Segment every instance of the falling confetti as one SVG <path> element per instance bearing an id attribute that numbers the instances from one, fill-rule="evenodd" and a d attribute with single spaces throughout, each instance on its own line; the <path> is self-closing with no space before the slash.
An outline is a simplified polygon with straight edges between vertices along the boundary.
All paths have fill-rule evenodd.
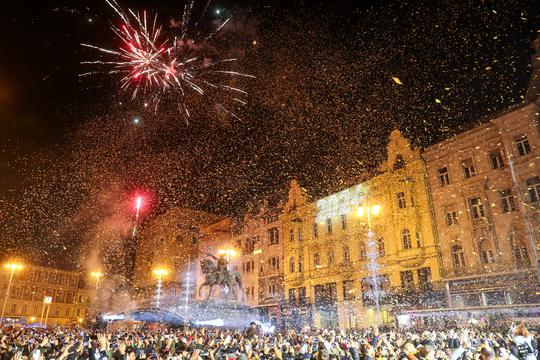
<path id="1" fill-rule="evenodd" d="M 397 77 L 392 77 L 392 80 L 396 83 L 400 85 L 404 85 L 403 84 L 399 78 Z"/>

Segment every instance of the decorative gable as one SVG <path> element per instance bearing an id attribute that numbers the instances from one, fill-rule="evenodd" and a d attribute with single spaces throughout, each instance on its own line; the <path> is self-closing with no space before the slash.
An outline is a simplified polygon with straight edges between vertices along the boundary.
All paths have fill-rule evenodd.
<path id="1" fill-rule="evenodd" d="M 379 168 L 381 172 L 396 170 L 402 168 L 407 164 L 416 160 L 420 159 L 420 153 L 419 149 L 413 149 L 409 140 L 402 136 L 399 130 L 393 130 L 390 135 L 390 141 L 387 147 L 387 159 Z"/>

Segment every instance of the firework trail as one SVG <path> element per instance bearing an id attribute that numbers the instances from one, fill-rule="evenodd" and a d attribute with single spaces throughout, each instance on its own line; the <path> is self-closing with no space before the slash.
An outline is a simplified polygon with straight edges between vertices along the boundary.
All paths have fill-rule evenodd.
<path id="1" fill-rule="evenodd" d="M 122 9 L 116 0 L 105 0 L 123 22 L 120 26 L 111 25 L 112 32 L 121 40 L 121 45 L 116 49 L 109 49 L 89 44 L 80 45 L 100 52 L 115 59 L 104 61 L 85 61 L 81 64 L 100 66 L 100 70 L 87 71 L 79 76 L 99 74 L 122 74 L 120 81 L 120 88 L 125 91 L 131 90 L 133 100 L 142 92 L 148 99 L 144 103 L 152 103 L 155 111 L 164 96 L 170 96 L 178 102 L 178 107 L 189 123 L 190 113 L 186 98 L 190 92 L 205 97 L 208 89 L 219 90 L 224 94 L 236 93 L 231 100 L 243 105 L 247 102 L 240 96 L 247 96 L 247 91 L 228 85 L 231 76 L 247 78 L 253 78 L 254 76 L 236 71 L 226 69 L 222 67 L 239 60 L 231 58 L 214 61 L 204 54 L 207 43 L 230 21 L 229 17 L 199 41 L 189 37 L 191 20 L 193 12 L 194 0 L 190 0 L 184 7 L 180 26 L 174 26 L 179 29 L 171 34 L 164 34 L 161 26 L 157 25 L 157 14 L 149 17 L 145 10 L 141 13 Z M 209 7 L 210 1 L 206 1 L 203 11 L 199 17 L 203 17 Z M 239 118 L 232 111 L 225 109 L 232 117 Z M 213 81 L 208 80 L 208 76 L 213 76 Z"/>

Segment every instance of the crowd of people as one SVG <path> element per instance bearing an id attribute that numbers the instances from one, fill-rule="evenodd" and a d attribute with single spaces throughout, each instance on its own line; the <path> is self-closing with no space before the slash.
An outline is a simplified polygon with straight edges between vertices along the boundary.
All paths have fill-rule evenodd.
<path id="1" fill-rule="evenodd" d="M 281 333 L 263 334 L 255 323 L 243 331 L 214 328 L 186 328 L 178 329 L 158 327 L 141 330 L 108 331 L 58 327 L 53 329 L 7 325 L 0 328 L 0 360 L 41 360 L 45 359 L 66 360 L 103 360 L 107 359 L 124 360 L 146 359 L 197 360 L 221 360 L 282 359 L 293 360 L 316 359 L 357 360 L 398 359 L 402 360 L 443 359 L 457 360 L 474 359 L 499 359 L 538 360 L 538 339 L 528 331 L 524 324 L 504 328 L 470 327 L 451 329 L 379 329 L 371 328 L 352 330 L 323 330 L 285 331 Z"/>

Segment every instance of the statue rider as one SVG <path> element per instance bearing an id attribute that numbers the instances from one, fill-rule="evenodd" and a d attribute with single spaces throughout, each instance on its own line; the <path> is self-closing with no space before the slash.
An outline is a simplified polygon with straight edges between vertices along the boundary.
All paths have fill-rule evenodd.
<path id="1" fill-rule="evenodd" d="M 211 254 L 206 254 L 211 257 L 215 260 L 217 261 L 217 280 L 218 284 L 224 284 L 226 279 L 227 271 L 228 273 L 228 262 L 225 256 L 225 254 L 220 254 L 220 257 L 218 258 Z"/>

